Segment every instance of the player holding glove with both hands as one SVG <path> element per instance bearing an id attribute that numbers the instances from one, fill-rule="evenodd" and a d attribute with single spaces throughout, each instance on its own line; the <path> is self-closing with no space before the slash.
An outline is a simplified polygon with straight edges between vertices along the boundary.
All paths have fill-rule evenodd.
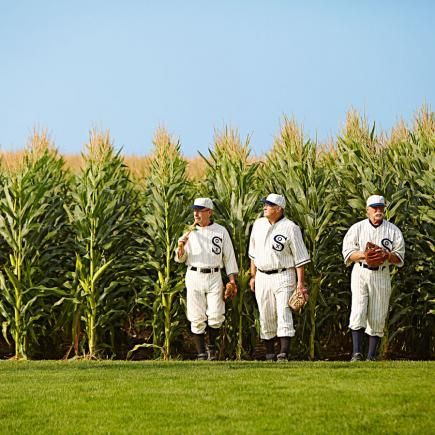
<path id="1" fill-rule="evenodd" d="M 365 332 L 369 337 L 367 360 L 375 360 L 379 342 L 384 333 L 384 326 L 388 311 L 391 292 L 391 281 L 389 269 L 389 265 L 394 265 L 400 267 L 404 265 L 405 246 L 403 236 L 398 227 L 384 219 L 385 211 L 385 198 L 376 194 L 367 198 L 366 209 L 368 218 L 353 225 L 346 234 L 343 243 L 343 255 L 346 265 L 354 264 L 351 277 L 351 284 L 352 300 L 349 327 L 352 331 L 353 351 L 351 361 L 359 361 L 363 359 L 362 352 L 362 342 Z"/>

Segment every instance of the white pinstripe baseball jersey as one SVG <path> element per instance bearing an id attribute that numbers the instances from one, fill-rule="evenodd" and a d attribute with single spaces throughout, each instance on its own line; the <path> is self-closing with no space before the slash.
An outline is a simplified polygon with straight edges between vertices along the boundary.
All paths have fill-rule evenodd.
<path id="1" fill-rule="evenodd" d="M 266 217 L 258 218 L 254 223 L 250 239 L 249 252 L 249 256 L 254 262 L 257 268 L 263 270 L 269 270 L 283 268 L 298 267 L 310 262 L 310 258 L 302 238 L 301 229 L 293 222 L 284 216 L 272 225 Z"/>
<path id="2" fill-rule="evenodd" d="M 182 263 L 185 262 L 188 266 L 192 266 L 200 268 L 206 268 L 225 267 L 227 275 L 238 273 L 238 267 L 231 239 L 227 230 L 222 226 L 216 223 L 213 223 L 205 227 L 197 226 L 190 234 L 188 240 L 184 247 L 185 253 L 180 259 L 176 254 L 175 260 Z"/>
<path id="3" fill-rule="evenodd" d="M 385 322 L 388 314 L 389 301 L 391 293 L 391 281 L 388 262 L 375 270 L 371 270 L 364 267 L 365 261 L 357 261 L 352 271 L 351 282 L 352 299 L 349 326 L 351 330 L 365 329 L 365 332 L 369 335 L 383 337 Z M 374 226 L 368 218 L 353 225 L 347 232 L 343 241 L 343 252 L 344 261 L 349 266 L 352 262 L 348 260 L 355 251 L 364 251 L 367 243 L 370 242 L 382 247 L 396 255 L 401 261 L 397 266 L 402 266 L 404 262 L 405 250 L 405 245 L 402 233 L 395 225 L 385 220 L 378 226 Z"/>
<path id="4" fill-rule="evenodd" d="M 402 262 L 396 266 L 403 266 L 405 254 L 405 244 L 403 236 L 398 227 L 391 223 L 385 220 L 377 227 L 372 224 L 368 218 L 359 222 L 350 227 L 343 241 L 343 255 L 345 263 L 349 265 L 349 258 L 354 251 L 364 251 L 368 241 L 384 248 L 390 252 L 395 253 Z"/>

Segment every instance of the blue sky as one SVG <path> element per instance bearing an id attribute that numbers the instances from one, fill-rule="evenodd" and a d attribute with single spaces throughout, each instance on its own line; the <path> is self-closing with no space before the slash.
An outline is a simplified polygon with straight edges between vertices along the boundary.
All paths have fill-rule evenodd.
<path id="1" fill-rule="evenodd" d="M 110 129 L 113 142 L 127 154 L 146 155 L 152 150 L 152 138 L 157 126 L 162 125 L 181 141 L 183 154 L 191 157 L 212 147 L 214 132 L 227 125 L 238 128 L 242 136 L 251 135 L 251 146 L 255 154 L 263 154 L 270 149 L 283 115 L 294 117 L 311 137 L 323 141 L 335 136 L 343 125 L 348 109 L 355 108 L 387 131 L 400 119 L 410 122 L 414 113 L 424 102 L 434 109 L 435 95 L 435 2 L 419 0 L 409 1 L 248 1 L 90 0 L 62 1 L 0 0 L 0 147 L 4 150 L 23 149 L 34 126 L 47 129 L 62 153 L 80 153 L 91 128 Z"/>

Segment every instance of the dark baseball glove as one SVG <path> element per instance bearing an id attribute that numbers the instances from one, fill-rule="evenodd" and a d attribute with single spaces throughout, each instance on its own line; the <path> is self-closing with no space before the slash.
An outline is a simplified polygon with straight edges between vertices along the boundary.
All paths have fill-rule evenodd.
<path id="1" fill-rule="evenodd" d="M 297 287 L 293 292 L 289 299 L 288 304 L 292 311 L 298 313 L 301 311 L 308 301 L 308 291 L 305 287 L 301 288 Z"/>
<path id="2" fill-rule="evenodd" d="M 364 252 L 365 256 L 365 260 L 368 266 L 373 267 L 377 267 L 383 264 L 387 260 L 389 255 L 387 251 L 379 246 L 368 241 Z"/>
<path id="3" fill-rule="evenodd" d="M 229 282 L 226 285 L 226 286 L 224 294 L 224 300 L 233 299 L 237 294 L 237 287 L 235 283 Z"/>

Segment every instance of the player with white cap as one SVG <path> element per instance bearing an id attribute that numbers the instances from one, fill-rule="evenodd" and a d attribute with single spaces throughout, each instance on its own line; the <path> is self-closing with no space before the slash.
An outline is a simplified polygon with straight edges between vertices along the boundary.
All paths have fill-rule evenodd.
<path id="1" fill-rule="evenodd" d="M 258 305 L 260 317 L 260 334 L 266 345 L 266 360 L 287 361 L 288 357 L 290 338 L 295 335 L 291 310 L 288 305 L 288 301 L 295 288 L 299 287 L 308 300 L 308 292 L 304 284 L 304 267 L 310 260 L 300 229 L 296 224 L 284 216 L 285 198 L 281 195 L 272 193 L 262 200 L 264 216 L 254 222 L 249 245 L 249 256 L 251 260 L 251 273 L 250 286 L 255 295 Z M 280 345 L 280 353 L 275 355 L 275 337 L 279 337 Z"/>
<path id="2" fill-rule="evenodd" d="M 235 277 L 238 272 L 238 268 L 232 243 L 228 231 L 222 226 L 216 223 L 212 219 L 214 205 L 210 198 L 197 198 L 192 206 L 194 218 L 194 223 L 189 231 L 184 234 L 179 240 L 175 258 L 176 262 L 184 262 L 188 265 L 185 280 L 187 291 L 187 317 L 190 322 L 198 355 L 197 360 L 217 360 L 217 339 L 220 327 L 224 321 L 225 305 L 223 298 L 223 285 L 221 270 L 224 266 L 229 280 L 235 286 Z M 205 331 L 208 325 L 209 341 L 206 354 L 205 339 Z"/>
<path id="3" fill-rule="evenodd" d="M 403 236 L 398 227 L 384 219 L 385 213 L 385 201 L 383 196 L 373 195 L 367 199 L 366 208 L 368 218 L 351 226 L 343 240 L 343 255 L 346 265 L 354 264 L 351 276 L 351 284 L 352 300 L 349 327 L 352 332 L 353 349 L 351 361 L 359 361 L 363 359 L 362 350 L 362 343 L 365 332 L 369 337 L 367 360 L 371 361 L 376 360 L 377 349 L 380 339 L 384 334 L 384 326 L 388 311 L 391 292 L 391 282 L 389 266 L 394 265 L 400 267 L 404 265 L 405 245 Z M 368 243 L 376 245 L 385 251 L 383 263 L 373 267 L 367 264 L 367 258 L 366 247 Z"/>

